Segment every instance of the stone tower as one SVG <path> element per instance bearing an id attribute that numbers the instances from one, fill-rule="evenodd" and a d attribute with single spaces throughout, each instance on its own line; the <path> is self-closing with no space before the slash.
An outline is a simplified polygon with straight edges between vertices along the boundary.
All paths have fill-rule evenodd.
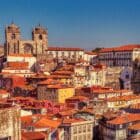
<path id="1" fill-rule="evenodd" d="M 12 24 L 7 27 L 6 26 L 5 33 L 5 46 L 4 51 L 6 56 L 10 54 L 18 54 L 19 52 L 19 48 L 20 34 L 20 28 L 16 25 L 13 23 Z"/>
<path id="2" fill-rule="evenodd" d="M 47 48 L 48 48 L 48 34 L 47 29 L 44 28 L 39 25 L 40 26 L 35 27 L 32 32 L 32 40 L 33 40 L 35 44 L 35 48 L 36 52 L 35 55 L 36 53 L 37 57 L 40 57 L 38 58 L 45 56 Z"/>

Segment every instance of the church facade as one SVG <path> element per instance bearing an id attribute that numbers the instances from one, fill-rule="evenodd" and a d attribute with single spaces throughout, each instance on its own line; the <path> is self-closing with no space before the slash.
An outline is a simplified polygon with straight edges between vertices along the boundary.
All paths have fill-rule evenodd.
<path id="1" fill-rule="evenodd" d="M 44 28 L 39 25 L 40 26 L 35 27 L 32 31 L 32 40 L 23 40 L 21 39 L 21 35 L 20 28 L 16 25 L 12 23 L 12 24 L 7 27 L 6 26 L 5 33 L 5 45 L 4 50 L 5 56 L 11 55 L 14 54 L 29 54 L 36 57 L 39 57 L 44 55 L 48 47 L 48 34 L 47 29 Z"/>

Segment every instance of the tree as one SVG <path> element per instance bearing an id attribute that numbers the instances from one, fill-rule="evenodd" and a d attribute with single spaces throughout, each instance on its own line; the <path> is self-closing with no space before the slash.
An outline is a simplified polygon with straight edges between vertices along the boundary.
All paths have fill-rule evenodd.
<path id="1" fill-rule="evenodd" d="M 93 48 L 92 52 L 99 53 L 100 50 L 104 48 L 100 48 L 98 47 L 94 49 Z"/>

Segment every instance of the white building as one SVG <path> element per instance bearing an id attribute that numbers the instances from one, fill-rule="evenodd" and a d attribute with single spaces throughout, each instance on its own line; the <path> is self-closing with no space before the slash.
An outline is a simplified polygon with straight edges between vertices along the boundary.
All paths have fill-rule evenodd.
<path id="1" fill-rule="evenodd" d="M 97 54 L 93 52 L 87 51 L 85 51 L 84 56 L 84 60 L 91 63 L 92 64 L 93 64 L 93 60 L 97 57 Z"/>
<path id="2" fill-rule="evenodd" d="M 131 85 L 132 73 L 132 68 L 128 67 L 126 67 L 121 71 L 120 75 L 121 85 L 123 89 L 131 89 Z"/>
<path id="3" fill-rule="evenodd" d="M 34 70 L 34 66 L 36 62 L 36 57 L 33 56 L 29 54 L 11 54 L 13 55 L 8 55 L 7 58 L 7 62 L 28 62 L 29 66 L 28 64 L 29 67 L 27 67 L 31 70 Z"/>
<path id="4" fill-rule="evenodd" d="M 92 140 L 93 138 L 93 125 L 94 121 L 87 120 L 83 119 L 67 118 L 64 118 L 62 123 L 61 126 L 63 129 L 64 127 L 64 139 L 67 140 Z"/>
<path id="5" fill-rule="evenodd" d="M 118 47 L 111 48 L 107 48 L 101 49 L 100 53 L 99 54 L 99 61 L 107 65 L 108 66 L 132 66 L 132 62 L 137 58 L 140 56 L 140 45 L 135 45 L 131 44 L 133 45 L 129 44 L 131 45 L 126 45 Z"/>
<path id="6" fill-rule="evenodd" d="M 78 60 L 83 58 L 84 56 L 84 49 L 78 48 L 63 47 L 48 47 L 47 52 L 47 54 L 53 55 L 54 58 L 61 59 L 69 59 L 67 60 L 73 59 Z"/>
<path id="7" fill-rule="evenodd" d="M 106 67 L 103 65 L 97 64 L 99 65 L 95 65 L 93 68 L 89 69 L 89 85 L 92 86 L 94 85 L 105 86 L 106 76 Z"/>
<path id="8" fill-rule="evenodd" d="M 33 75 L 34 75 L 36 74 L 32 71 L 35 71 L 36 58 L 29 54 L 12 54 L 14 55 L 9 55 L 7 56 L 7 60 L 4 64 L 4 68 L 2 69 L 2 73 L 12 74 L 20 76 L 25 77 Z"/>

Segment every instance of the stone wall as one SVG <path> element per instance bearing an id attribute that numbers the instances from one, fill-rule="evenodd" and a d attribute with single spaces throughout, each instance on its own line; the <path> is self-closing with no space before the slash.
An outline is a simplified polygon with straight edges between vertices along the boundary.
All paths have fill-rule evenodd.
<path id="1" fill-rule="evenodd" d="M 12 139 L 10 140 L 20 140 L 21 138 L 21 134 L 20 129 L 21 129 L 20 125 L 21 127 L 20 120 L 20 108 L 16 106 L 4 105 L 0 105 L 0 139 L 4 138 L 8 138 L 8 137 Z"/>

